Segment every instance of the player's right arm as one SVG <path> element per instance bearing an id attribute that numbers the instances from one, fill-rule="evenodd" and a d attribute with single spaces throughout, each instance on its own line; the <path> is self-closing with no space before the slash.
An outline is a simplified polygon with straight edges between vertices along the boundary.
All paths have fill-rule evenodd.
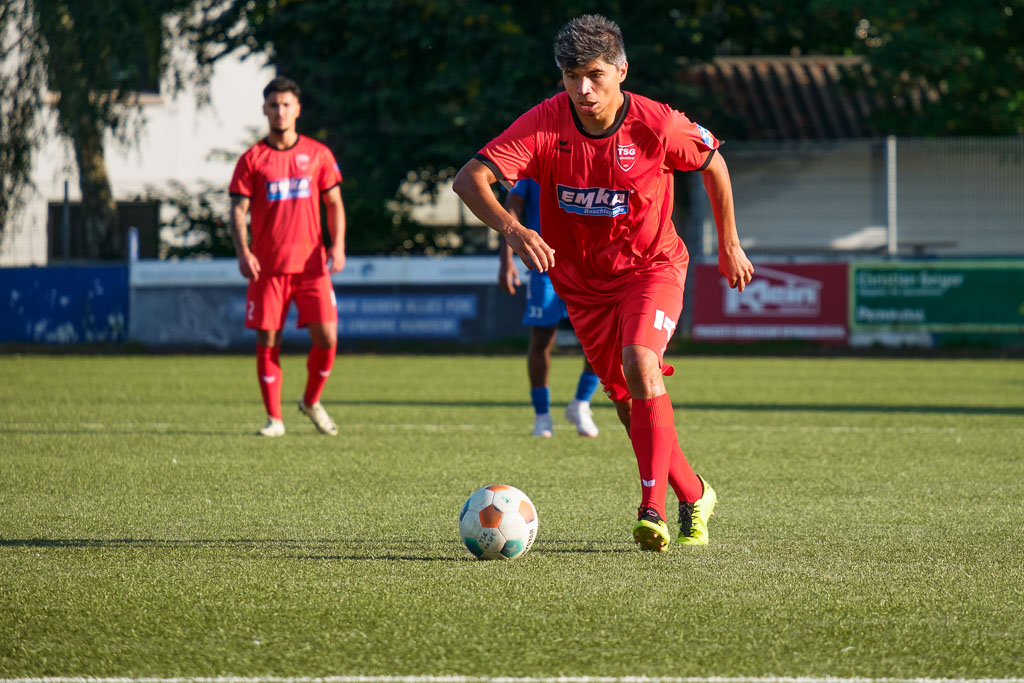
<path id="1" fill-rule="evenodd" d="M 521 286 L 518 270 L 515 265 L 513 251 L 504 238 L 500 236 L 499 253 L 499 274 L 498 278 L 500 288 L 510 294 L 515 294 L 516 287 Z M 506 196 L 505 209 L 520 223 L 524 223 L 525 207 L 525 198 L 521 195 L 511 192 Z"/>
<path id="2" fill-rule="evenodd" d="M 246 279 L 258 280 L 260 269 L 259 261 L 251 251 L 248 242 L 248 231 L 247 218 L 250 202 L 249 198 L 241 195 L 231 195 L 232 235 L 241 273 Z"/>
<path id="3" fill-rule="evenodd" d="M 667 113 L 665 142 L 666 146 L 666 162 L 673 168 L 684 171 L 695 170 L 700 172 L 712 208 L 718 234 L 719 250 L 719 272 L 727 281 L 730 287 L 742 292 L 752 279 L 754 269 L 740 244 L 737 230 L 732 186 L 727 165 L 718 150 L 720 143 L 708 130 L 690 120 L 682 113 L 661 105 Z"/>
<path id="4" fill-rule="evenodd" d="M 467 206 L 480 220 L 500 234 L 528 267 L 539 272 L 544 272 L 555 266 L 555 252 L 541 237 L 537 232 L 524 226 L 499 203 L 491 190 L 491 185 L 499 180 L 489 167 L 476 159 L 471 159 L 457 174 L 452 188 Z"/>
<path id="5" fill-rule="evenodd" d="M 740 244 L 736 224 L 734 204 L 731 182 L 727 166 L 721 155 L 712 151 L 713 156 L 701 172 L 706 191 L 712 208 L 718 233 L 719 251 L 719 272 L 727 281 L 730 287 L 742 292 L 752 279 L 755 270 Z"/>

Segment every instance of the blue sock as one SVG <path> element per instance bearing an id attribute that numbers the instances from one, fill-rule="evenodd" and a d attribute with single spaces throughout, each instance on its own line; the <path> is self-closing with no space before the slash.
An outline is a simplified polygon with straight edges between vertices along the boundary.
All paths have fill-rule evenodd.
<path id="1" fill-rule="evenodd" d="M 531 389 L 531 400 L 536 414 L 542 414 L 550 412 L 550 396 L 549 387 L 545 386 Z"/>
<path id="2" fill-rule="evenodd" d="M 589 372 L 583 372 L 580 376 L 575 397 L 576 400 L 589 402 L 600 381 L 597 375 Z"/>

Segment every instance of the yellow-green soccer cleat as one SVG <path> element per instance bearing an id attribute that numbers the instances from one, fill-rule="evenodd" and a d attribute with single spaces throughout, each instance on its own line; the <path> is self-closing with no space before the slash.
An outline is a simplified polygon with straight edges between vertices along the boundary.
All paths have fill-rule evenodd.
<path id="1" fill-rule="evenodd" d="M 668 528 L 665 522 L 654 508 L 647 507 L 639 509 L 639 516 L 632 529 L 635 543 L 644 550 L 656 552 L 666 552 L 671 541 Z"/>
<path id="2" fill-rule="evenodd" d="M 678 542 L 684 545 L 707 545 L 709 541 L 708 526 L 708 520 L 712 516 L 717 500 L 717 496 L 714 490 L 703 478 L 698 475 L 704 487 L 703 495 L 699 500 L 693 503 L 679 502 L 679 515 L 680 533 Z"/>

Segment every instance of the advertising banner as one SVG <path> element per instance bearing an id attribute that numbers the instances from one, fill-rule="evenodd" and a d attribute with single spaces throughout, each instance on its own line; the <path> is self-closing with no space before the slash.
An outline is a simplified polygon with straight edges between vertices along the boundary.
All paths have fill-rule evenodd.
<path id="1" fill-rule="evenodd" d="M 478 257 L 427 258 L 349 257 L 345 271 L 333 276 L 339 317 L 339 345 L 344 348 L 375 348 L 376 342 L 396 344 L 408 341 L 473 344 L 524 338 L 527 332 L 520 323 L 525 303 L 525 288 L 520 288 L 514 297 L 502 292 L 497 285 L 498 259 L 492 256 Z M 251 348 L 255 341 L 255 332 L 244 327 L 246 283 L 234 258 L 200 262 L 136 261 L 131 270 L 132 323 L 129 332 L 132 340 L 155 346 L 208 346 L 216 348 Z M 281 336 L 288 343 L 308 344 L 308 330 L 297 328 L 297 312 L 291 305 Z"/>
<path id="2" fill-rule="evenodd" d="M 848 273 L 846 263 L 807 264 L 755 263 L 755 277 L 742 293 L 730 288 L 718 271 L 717 265 L 705 264 L 691 265 L 694 298 L 691 335 L 696 341 L 804 340 L 841 344 L 847 340 L 848 304 Z"/>
<path id="3" fill-rule="evenodd" d="M 113 343 L 125 341 L 128 315 L 128 278 L 125 265 L 84 265 L 77 266 L 10 268 L 0 268 L 0 291 L 4 292 L 4 299 L 0 309 L 0 342 L 18 342 L 56 344 Z"/>
<path id="4" fill-rule="evenodd" d="M 851 287 L 850 326 L 858 332 L 884 329 L 932 333 L 1024 334 L 1024 260 L 1018 261 L 941 261 L 914 263 L 900 262 L 863 262 L 851 264 L 850 277 Z"/>

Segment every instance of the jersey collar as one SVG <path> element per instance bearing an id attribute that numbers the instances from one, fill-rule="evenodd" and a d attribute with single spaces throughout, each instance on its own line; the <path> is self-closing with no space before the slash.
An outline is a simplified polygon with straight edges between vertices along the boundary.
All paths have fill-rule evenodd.
<path id="1" fill-rule="evenodd" d="M 595 135 L 588 132 L 584 128 L 572 103 L 571 99 L 568 101 L 571 114 L 575 125 L 579 133 L 587 138 L 594 139 L 605 139 L 613 136 L 617 133 L 630 109 L 631 101 L 630 93 L 623 91 L 623 95 L 624 99 L 623 104 L 616 118 L 610 128 L 603 133 Z"/>
<path id="2" fill-rule="evenodd" d="M 289 151 L 297 146 L 301 140 L 302 136 L 300 133 L 296 138 L 296 140 L 292 145 L 288 147 L 283 149 L 279 149 L 271 145 L 267 137 L 264 137 L 260 142 L 266 146 L 269 149 L 276 152 L 285 152 Z"/>

